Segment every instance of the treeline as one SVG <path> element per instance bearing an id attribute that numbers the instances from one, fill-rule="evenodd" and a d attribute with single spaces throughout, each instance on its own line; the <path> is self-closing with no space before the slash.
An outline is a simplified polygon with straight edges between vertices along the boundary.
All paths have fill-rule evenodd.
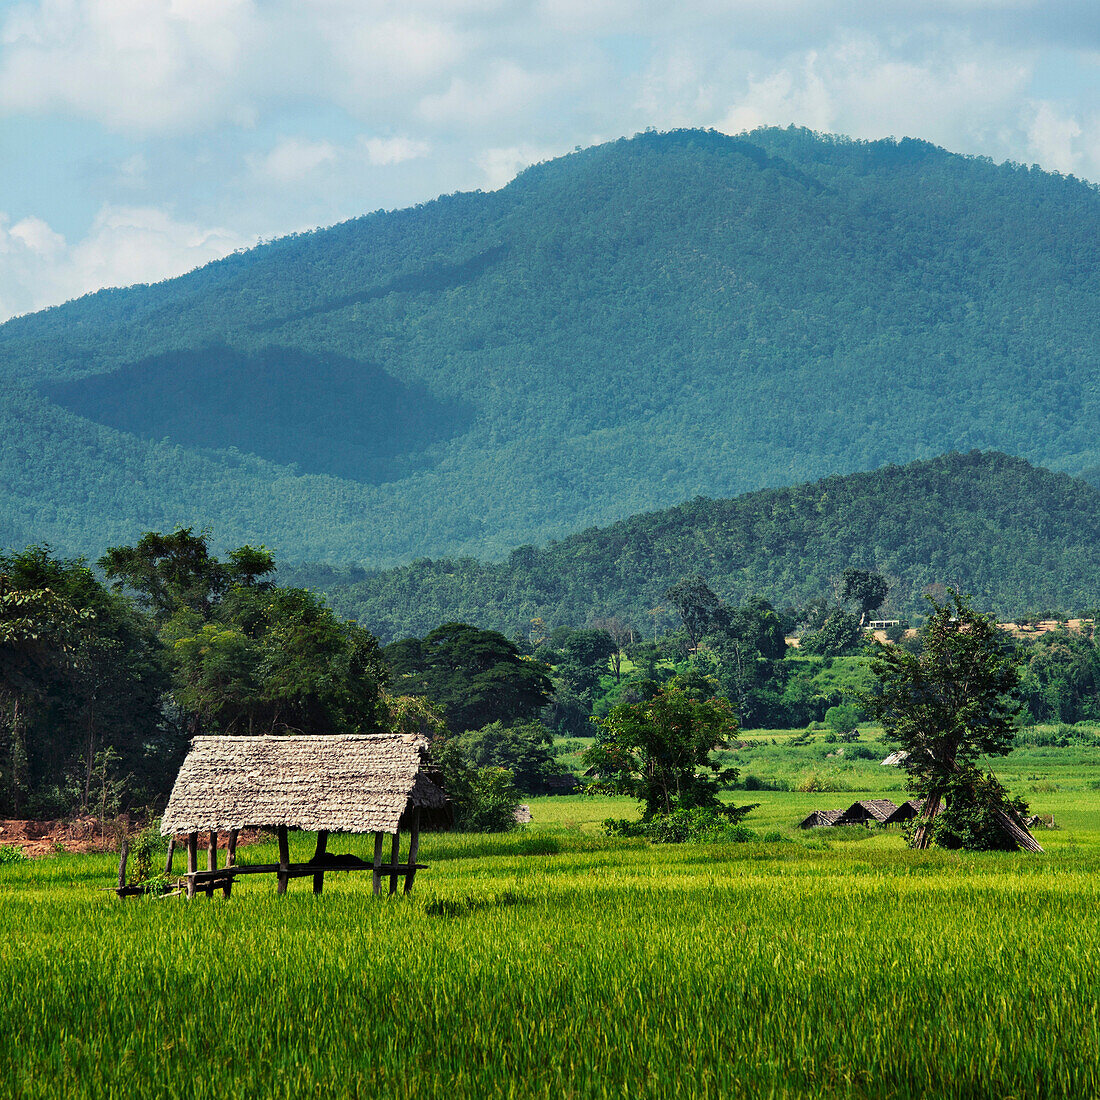
<path id="1" fill-rule="evenodd" d="M 499 565 L 467 559 L 422 560 L 387 571 L 295 565 L 282 571 L 290 582 L 322 590 L 336 610 L 364 624 L 383 640 L 423 633 L 437 623 L 455 618 L 512 635 L 539 619 L 550 629 L 614 617 L 629 621 L 640 636 L 661 633 L 676 621 L 664 592 L 685 575 L 700 574 L 727 602 L 738 604 L 760 594 L 777 604 L 799 605 L 828 594 L 845 569 L 853 566 L 883 574 L 890 586 L 881 617 L 917 621 L 924 613 L 924 593 L 942 594 L 951 586 L 973 594 L 982 606 L 1003 618 L 1084 610 L 1100 604 L 1100 491 L 1081 481 L 996 452 L 970 452 L 780 489 L 765 490 L 726 500 L 697 499 L 666 511 L 640 515 L 605 528 L 592 528 L 541 548 L 522 546 Z"/>
<path id="2" fill-rule="evenodd" d="M 829 592 L 799 605 L 776 606 L 761 596 L 736 605 L 720 598 L 702 576 L 683 577 L 661 594 L 676 622 L 650 635 L 625 618 L 611 617 L 578 627 L 531 622 L 513 637 L 454 620 L 383 647 L 367 628 L 340 618 L 316 593 L 274 583 L 275 562 L 267 550 L 243 545 L 221 559 L 211 553 L 205 536 L 183 528 L 171 534 L 148 533 L 132 545 L 112 548 L 97 563 L 102 579 L 82 561 L 61 559 L 42 546 L 0 555 L 0 816 L 30 816 L 156 806 L 167 793 L 190 738 L 198 734 L 371 733 L 394 729 L 428 735 L 469 828 L 509 824 L 517 789 L 535 794 L 573 788 L 567 754 L 576 754 L 594 731 L 591 718 L 608 716 L 618 704 L 642 701 L 669 684 L 697 698 L 724 698 L 742 728 L 823 726 L 835 737 L 852 738 L 874 685 L 865 651 L 865 626 L 890 600 L 887 578 L 850 565 Z M 1100 719 L 1100 651 L 1092 634 L 1060 630 L 1022 646 L 1022 720 L 1070 723 Z M 903 646 L 919 644 L 898 622 L 888 636 Z M 798 649 L 785 640 L 794 631 Z"/>
<path id="3" fill-rule="evenodd" d="M 388 564 L 422 554 L 490 556 L 702 494 L 721 496 L 970 447 L 995 448 L 1072 470 L 1098 466 L 1097 395 L 1100 195 L 1087 183 L 1021 167 L 956 156 L 919 141 L 847 142 L 791 128 L 734 137 L 699 131 L 638 135 L 533 167 L 497 193 L 459 195 L 271 243 L 161 284 L 102 293 L 0 326 L 0 545 L 47 539 L 67 554 L 92 553 L 178 522 L 213 524 L 227 547 L 268 538 L 284 559 Z"/>

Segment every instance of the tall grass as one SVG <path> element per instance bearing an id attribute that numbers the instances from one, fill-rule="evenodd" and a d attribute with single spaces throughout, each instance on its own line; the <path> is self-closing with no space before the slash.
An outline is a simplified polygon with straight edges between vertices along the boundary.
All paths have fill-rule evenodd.
<path id="1" fill-rule="evenodd" d="M 427 837 L 414 897 L 374 900 L 366 874 L 330 874 L 319 899 L 300 881 L 280 900 L 271 881 L 240 881 L 231 900 L 120 900 L 93 888 L 111 882 L 111 857 L 64 856 L 0 869 L 0 1093 L 12 1097 L 522 1097 L 1083 1097 L 1100 1095 L 1100 930 L 1096 921 L 1100 855 L 1092 844 L 1042 857 L 906 852 L 895 837 L 852 844 L 798 843 L 664 846 L 627 845 L 561 829 L 511 838 Z"/>

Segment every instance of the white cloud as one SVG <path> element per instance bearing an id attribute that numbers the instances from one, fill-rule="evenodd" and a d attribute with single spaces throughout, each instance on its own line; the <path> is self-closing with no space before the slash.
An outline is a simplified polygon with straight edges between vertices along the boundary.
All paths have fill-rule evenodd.
<path id="1" fill-rule="evenodd" d="M 265 156 L 252 161 L 254 170 L 259 174 L 281 183 L 297 183 L 312 175 L 318 168 L 335 160 L 340 153 L 335 146 L 327 141 L 314 141 L 298 138 L 284 138 Z"/>
<path id="2" fill-rule="evenodd" d="M 251 243 L 226 230 L 179 222 L 164 211 L 149 207 L 105 207 L 99 212 L 87 236 L 71 245 L 39 217 L 26 217 L 12 224 L 6 214 L 0 216 L 0 319 L 62 302 L 96 288 L 156 281 L 178 275 Z"/>
<path id="3" fill-rule="evenodd" d="M 1047 168 L 1068 174 L 1080 171 L 1083 158 L 1077 150 L 1078 140 L 1083 136 L 1083 129 L 1078 120 L 1062 113 L 1055 104 L 1047 102 L 1041 102 L 1035 105 L 1034 115 L 1027 129 L 1028 142 L 1033 159 Z M 1094 158 L 1100 151 L 1095 145 L 1092 150 Z"/>
<path id="4" fill-rule="evenodd" d="M 405 137 L 395 137 L 393 138 L 374 138 L 362 139 L 362 145 L 366 152 L 368 163 L 377 166 L 389 166 L 424 157 L 432 150 L 428 143 Z"/>
<path id="5" fill-rule="evenodd" d="M 477 159 L 478 168 L 484 173 L 484 189 L 495 190 L 505 185 L 524 169 L 532 165 L 562 154 L 564 150 L 526 145 L 486 149 Z"/>

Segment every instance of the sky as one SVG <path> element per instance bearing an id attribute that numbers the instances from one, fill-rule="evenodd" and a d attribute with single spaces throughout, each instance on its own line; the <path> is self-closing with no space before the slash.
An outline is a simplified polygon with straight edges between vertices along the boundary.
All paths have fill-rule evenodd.
<path id="1" fill-rule="evenodd" d="M 1100 0 L 562 0 L 0 0 L 0 320 L 104 287 L 161 280 L 262 240 L 379 210 L 408 206 L 451 191 L 498 188 L 529 164 L 645 129 L 699 126 L 735 134 L 757 126 L 795 124 L 861 138 L 918 136 L 959 152 L 1012 160 L 1100 182 Z"/>

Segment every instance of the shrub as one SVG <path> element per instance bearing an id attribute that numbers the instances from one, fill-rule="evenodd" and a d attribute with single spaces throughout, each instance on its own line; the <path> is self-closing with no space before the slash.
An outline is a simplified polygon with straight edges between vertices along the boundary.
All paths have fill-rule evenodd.
<path id="1" fill-rule="evenodd" d="M 604 822 L 608 835 L 634 837 L 641 837 L 656 843 L 680 843 L 693 841 L 716 842 L 743 842 L 755 839 L 753 832 L 741 823 L 738 819 L 754 807 L 737 807 L 735 813 L 704 807 L 676 810 L 669 814 L 655 815 L 647 821 L 633 821 L 609 819 Z"/>
<path id="2" fill-rule="evenodd" d="M 0 866 L 18 864 L 28 862 L 29 858 L 22 849 L 9 845 L 0 845 Z"/>

